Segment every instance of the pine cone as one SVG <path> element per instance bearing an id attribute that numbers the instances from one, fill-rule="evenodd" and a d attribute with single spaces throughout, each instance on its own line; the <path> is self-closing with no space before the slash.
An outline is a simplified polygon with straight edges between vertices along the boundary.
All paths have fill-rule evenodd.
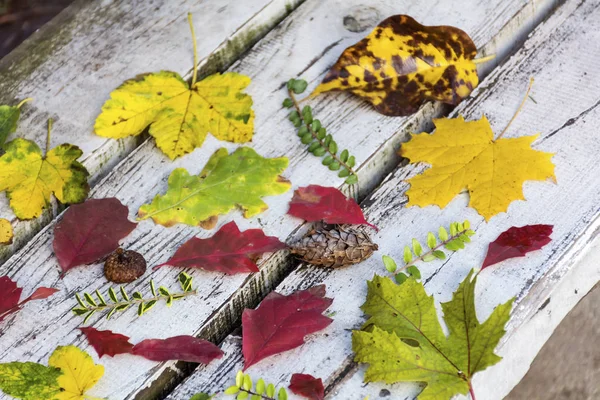
<path id="1" fill-rule="evenodd" d="M 306 236 L 290 247 L 291 253 L 300 259 L 310 264 L 336 268 L 358 263 L 369 258 L 378 247 L 364 231 L 347 226 L 337 226 L 330 228 L 324 227 L 308 232 Z"/>
<path id="2" fill-rule="evenodd" d="M 106 278 L 110 281 L 116 283 L 127 283 L 132 282 L 144 274 L 146 270 L 146 262 L 143 256 L 139 253 L 129 250 L 126 251 L 121 248 L 119 248 L 107 257 L 104 267 L 104 273 Z"/>

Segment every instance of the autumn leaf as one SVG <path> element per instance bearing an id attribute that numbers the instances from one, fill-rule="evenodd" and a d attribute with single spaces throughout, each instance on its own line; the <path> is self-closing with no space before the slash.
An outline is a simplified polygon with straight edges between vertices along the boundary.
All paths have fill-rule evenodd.
<path id="1" fill-rule="evenodd" d="M 436 100 L 451 104 L 457 104 L 471 93 L 478 83 L 476 64 L 473 60 L 477 52 L 475 45 L 466 33 L 457 28 L 448 26 L 423 26 L 407 15 L 395 15 L 384 20 L 364 39 L 344 51 L 338 60 L 311 96 L 334 90 L 348 91 L 365 99 L 375 106 L 376 110 L 383 114 L 393 116 L 405 116 L 414 113 L 425 100 Z"/>
<path id="2" fill-rule="evenodd" d="M 28 400 L 53 399 L 60 393 L 61 389 L 57 381 L 62 372 L 58 369 L 31 362 L 11 362 L 0 364 L 0 388 L 4 393 L 17 399 Z"/>
<path id="3" fill-rule="evenodd" d="M 323 384 L 322 379 L 318 379 L 308 374 L 302 374 L 296 373 L 291 376 L 291 381 L 289 388 L 293 393 L 304 397 L 310 400 L 324 400 L 324 388 Z"/>
<path id="4" fill-rule="evenodd" d="M 81 204 L 71 206 L 65 213 L 61 221 L 57 223 L 54 232 L 53 248 L 63 273 L 77 266 L 92 263 L 109 254 L 119 247 L 119 241 L 128 235 L 138 225 L 128 220 L 129 209 L 116 198 L 108 198 L 104 199 L 90 199 Z"/>
<path id="5" fill-rule="evenodd" d="M 10 221 L 6 219 L 0 218 L 0 245 L 7 245 L 12 243 L 13 237 L 14 235 L 12 226 Z"/>
<path id="6" fill-rule="evenodd" d="M 310 185 L 296 190 L 290 204 L 288 214 L 305 220 L 310 222 L 322 220 L 329 224 L 366 224 L 376 229 L 375 226 L 367 222 L 360 207 L 353 198 L 347 198 L 339 189 L 332 187 L 325 187 L 317 185 Z"/>
<path id="7" fill-rule="evenodd" d="M 487 220 L 498 213 L 506 211 L 513 200 L 524 200 L 522 185 L 526 180 L 544 180 L 555 177 L 554 166 L 551 161 L 553 154 L 531 149 L 531 145 L 539 135 L 511 138 L 502 138 L 494 140 L 490 125 L 485 115 L 480 120 L 465 122 L 463 116 L 452 119 L 443 118 L 434 120 L 436 131 L 432 134 L 425 133 L 413 134 L 410 141 L 401 146 L 400 155 L 409 159 L 413 163 L 423 162 L 433 166 L 423 173 L 408 180 L 411 186 L 407 193 L 409 206 L 415 205 L 419 206 L 436 205 L 443 208 L 460 192 L 467 188 L 470 196 L 469 205 L 474 208 Z"/>
<path id="8" fill-rule="evenodd" d="M 323 329 L 329 325 L 333 320 L 321 314 L 330 306 L 333 300 L 325 297 L 325 285 L 319 285 L 306 290 L 298 291 L 286 296 L 273 292 L 268 295 L 255 310 L 245 309 L 242 315 L 243 347 L 243 354 L 245 362 L 244 370 L 269 356 L 293 349 L 303 344 L 305 336 Z"/>
<path id="9" fill-rule="evenodd" d="M 553 225 L 539 225 L 529 225 L 521 227 L 512 227 L 501 234 L 489 245 L 486 257 L 481 268 L 482 270 L 492 265 L 511 258 L 520 257 L 524 257 L 527 253 L 540 249 L 551 241 L 550 236 L 553 230 Z"/>
<path id="10" fill-rule="evenodd" d="M 225 147 L 218 150 L 211 157 L 200 175 L 192 176 L 183 168 L 174 169 L 169 178 L 166 195 L 157 195 L 150 204 L 143 205 L 139 210 L 138 215 L 141 220 L 151 218 L 157 223 L 166 226 L 182 223 L 194 226 L 199 225 L 209 230 L 216 224 L 218 216 L 239 207 L 243 209 L 246 219 L 268 209 L 261 197 L 282 194 L 290 188 L 290 183 L 280 175 L 288 165 L 288 159 L 284 157 L 271 159 L 261 157 L 252 148 L 242 147 L 230 155 Z"/>
<path id="11" fill-rule="evenodd" d="M 222 357 L 223 353 L 219 347 L 208 341 L 192 336 L 185 335 L 173 337 L 166 339 L 146 339 L 136 345 L 129 343 L 129 337 L 106 330 L 101 331 L 91 327 L 85 328 L 79 328 L 86 336 L 87 340 L 94 348 L 100 357 L 107 355 L 112 357 L 118 354 L 130 354 L 140 356 L 150 360 L 157 361 L 179 360 L 183 361 L 207 364 L 214 360 Z"/>
<path id="12" fill-rule="evenodd" d="M 5 145 L 6 140 L 11 133 L 15 132 L 17 127 L 17 123 L 19 119 L 22 105 L 29 101 L 33 100 L 29 98 L 22 101 L 16 106 L 0 105 L 0 149 Z"/>
<path id="13" fill-rule="evenodd" d="M 267 236 L 259 229 L 251 229 L 241 232 L 234 221 L 225 224 L 212 238 L 204 239 L 194 237 L 184 243 L 168 261 L 154 268 L 158 268 L 167 265 L 182 267 L 194 267 L 212 271 L 217 271 L 229 274 L 255 272 L 260 272 L 255 263 L 256 258 L 262 253 L 275 251 L 286 248 L 285 244 L 275 237 Z"/>
<path id="14" fill-rule="evenodd" d="M 58 291 L 58 289 L 42 287 L 36 289 L 32 295 L 22 301 L 19 301 L 22 293 L 22 288 L 18 287 L 16 283 L 6 276 L 2 276 L 0 279 L 0 293 L 2 294 L 0 297 L 0 322 L 9 315 L 21 309 L 27 302 L 35 300 L 44 299 L 49 297 Z"/>
<path id="15" fill-rule="evenodd" d="M 440 324 L 432 295 L 428 296 L 422 284 L 411 275 L 399 286 L 389 278 L 376 276 L 368 284 L 367 300 L 361 309 L 370 316 L 364 327 L 369 331 L 353 331 L 353 349 L 356 354 L 355 361 L 369 364 L 365 376 L 365 382 L 383 381 L 389 383 L 409 381 L 424 382 L 426 386 L 419 396 L 418 400 L 434 400 L 449 399 L 458 394 L 465 394 L 472 390 L 471 380 L 474 374 L 495 364 L 502 359 L 493 352 L 505 332 L 504 328 L 509 316 L 514 298 L 495 308 L 486 321 L 480 323 L 476 315 L 474 294 L 477 278 L 472 270 L 459 286 L 450 301 L 441 305 L 449 335 L 445 335 Z"/>
<path id="16" fill-rule="evenodd" d="M 0 191 L 6 191 L 9 199 L 11 208 L 19 219 L 31 219 L 40 216 L 43 209 L 48 206 L 53 192 L 60 203 L 67 204 L 82 202 L 87 196 L 89 189 L 87 178 L 89 174 L 83 165 L 76 161 L 83 153 L 77 146 L 69 144 L 62 144 L 47 152 L 46 156 L 42 155 L 40 148 L 34 142 L 24 139 L 18 138 L 5 145 L 6 153 L 0 157 Z"/>
<path id="17" fill-rule="evenodd" d="M 91 357 L 85 352 L 74 346 L 58 346 L 51 356 L 48 363 L 50 367 L 58 368 L 62 373 L 57 379 L 61 392 L 55 396 L 53 400 L 87 400 L 90 398 L 86 394 L 99 380 L 104 374 L 104 367 L 101 365 L 95 365 Z"/>
<path id="18" fill-rule="evenodd" d="M 150 125 L 149 133 L 155 138 L 157 146 L 170 158 L 174 159 L 192 151 L 203 144 L 208 132 L 220 140 L 238 143 L 247 142 L 252 139 L 254 121 L 253 102 L 250 96 L 242 92 L 250 83 L 250 77 L 232 72 L 212 75 L 196 83 L 197 59 L 195 39 L 192 26 L 192 34 L 194 42 L 194 75 L 190 86 L 178 73 L 167 71 L 142 75 L 124 83 L 111 94 L 111 99 L 105 103 L 94 127 L 96 134 L 105 137 L 117 139 L 140 134 Z"/>
<path id="19" fill-rule="evenodd" d="M 100 358 L 106 355 L 112 357 L 119 354 L 126 354 L 130 353 L 134 346 L 133 344 L 129 342 L 129 337 L 115 333 L 109 330 L 98 330 L 92 327 L 77 328 L 84 333 L 89 343 L 95 350 Z"/>

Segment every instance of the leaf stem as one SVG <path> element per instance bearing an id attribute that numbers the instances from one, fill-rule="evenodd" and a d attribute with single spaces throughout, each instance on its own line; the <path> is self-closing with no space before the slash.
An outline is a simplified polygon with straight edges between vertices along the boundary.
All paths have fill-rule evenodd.
<path id="1" fill-rule="evenodd" d="M 432 248 L 427 252 L 420 256 L 416 257 L 408 263 L 403 267 L 394 272 L 393 276 L 394 275 L 401 271 L 405 270 L 405 269 L 419 261 L 423 261 L 423 259 L 445 245 L 452 241 L 456 239 L 461 235 L 469 230 L 466 228 L 457 232 L 455 235 L 448 237 L 448 239 L 439 243 L 439 244 Z"/>
<path id="2" fill-rule="evenodd" d="M 245 388 L 239 387 L 240 391 L 247 392 L 250 396 L 254 396 L 256 395 L 265 400 L 275 400 L 275 398 L 270 397 L 253 392 L 254 391 L 243 389 Z"/>
<path id="3" fill-rule="evenodd" d="M 469 386 L 469 391 L 471 399 L 472 400 L 476 400 L 475 394 L 471 383 L 470 381 L 468 382 Z"/>
<path id="4" fill-rule="evenodd" d="M 193 45 L 193 55 L 194 59 L 193 74 L 191 86 L 193 88 L 197 80 L 198 59 L 197 46 L 197 41 L 193 24 L 192 14 L 190 13 L 189 12 L 187 16 L 191 32 Z"/>
<path id="5" fill-rule="evenodd" d="M 299 116 L 303 123 L 311 134 L 314 139 L 317 140 L 330 156 L 342 166 L 347 169 L 350 175 L 357 175 L 356 171 L 355 171 L 346 163 L 341 160 L 336 154 L 331 152 L 329 148 L 322 139 L 319 139 L 316 133 L 312 128 L 311 124 L 307 124 L 302 114 L 300 106 L 292 90 L 288 88 L 288 92 L 290 97 Z"/>
<path id="6" fill-rule="evenodd" d="M 495 58 L 497 56 L 494 54 L 490 54 L 492 55 L 485 56 L 481 58 L 476 58 L 472 60 L 473 63 L 477 65 L 478 64 L 484 63 L 491 60 Z"/>
<path id="7" fill-rule="evenodd" d="M 49 117 L 48 122 L 47 130 L 46 147 L 45 154 L 47 155 L 48 151 L 49 153 L 50 147 L 51 132 L 53 125 L 53 119 Z"/>
<path id="8" fill-rule="evenodd" d="M 123 301 L 104 305 L 92 306 L 86 306 L 86 309 L 90 311 L 94 310 L 95 311 L 109 309 L 113 309 L 125 305 L 130 305 L 142 303 L 147 303 L 151 301 L 157 301 L 163 299 L 167 299 L 170 297 L 176 298 L 178 299 L 186 297 L 190 295 L 196 295 L 198 290 L 193 290 L 188 292 L 173 294 L 172 296 L 160 295 L 153 297 L 149 298 L 135 299 L 131 299 L 127 301 Z"/>
<path id="9" fill-rule="evenodd" d="M 18 107 L 19 109 L 26 103 L 30 101 L 33 101 L 33 98 L 27 98 L 23 100 L 17 105 L 17 109 Z"/>
<path id="10" fill-rule="evenodd" d="M 522 109 L 526 101 L 529 96 L 530 91 L 534 82 L 534 78 L 532 77 L 531 76 L 529 83 L 526 93 L 521 103 L 511 119 L 507 125 L 497 138 L 493 141 L 499 140 L 505 133 L 516 118 L 519 113 Z"/>

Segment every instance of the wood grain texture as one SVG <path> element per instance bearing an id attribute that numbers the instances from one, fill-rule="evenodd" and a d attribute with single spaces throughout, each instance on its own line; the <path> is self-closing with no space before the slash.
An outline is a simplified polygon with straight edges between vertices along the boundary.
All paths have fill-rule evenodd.
<path id="1" fill-rule="evenodd" d="M 405 4 L 392 0 L 374 2 L 367 6 L 359 0 L 309 0 L 297 9 L 233 66 L 232 70 L 248 75 L 254 80 L 247 91 L 255 98 L 256 130 L 252 145 L 264 157 L 290 156 L 290 166 L 284 175 L 292 180 L 294 187 L 315 184 L 340 186 L 342 180 L 325 169 L 300 143 L 280 103 L 286 97 L 281 85 L 289 78 L 301 74 L 315 86 L 344 48 L 360 39 L 383 17 L 397 13 L 406 13 L 427 24 L 449 24 L 457 26 L 472 34 L 480 48 L 500 37 L 519 39 L 526 33 L 511 22 L 517 16 L 525 27 L 544 15 L 540 12 L 553 2 L 536 2 L 536 8 L 524 2 L 514 2 L 469 0 L 462 12 L 446 2 L 431 1 Z M 41 285 L 57 287 L 62 290 L 46 302 L 29 306 L 6 323 L 5 335 L 0 345 L 0 359 L 45 362 L 55 346 L 73 343 L 91 351 L 77 329 L 82 320 L 70 314 L 76 291 L 108 290 L 99 264 L 72 270 L 63 280 L 58 280 L 59 270 L 51 249 L 53 222 L 0 268 L 0 275 L 8 274 L 28 290 Z M 107 321 L 96 315 L 90 321 L 90 325 L 128 335 L 134 343 L 149 337 L 163 338 L 183 334 L 195 334 L 214 341 L 222 340 L 237 325 L 244 307 L 253 307 L 290 272 L 293 264 L 283 251 L 260 260 L 261 272 L 250 276 L 243 275 L 229 276 L 201 271 L 191 271 L 200 294 L 178 301 L 169 309 L 161 304 L 139 319 L 132 309 Z M 407 126 L 423 126 L 437 107 L 426 106 L 412 118 L 383 117 L 359 100 L 343 94 L 318 97 L 313 103 L 314 112 L 335 136 L 340 146 L 352 149 L 361 167 L 361 193 L 365 193 L 395 164 L 397 143 L 408 134 Z M 131 208 L 131 218 L 140 205 L 166 190 L 168 174 L 176 167 L 185 167 L 192 175 L 199 172 L 217 147 L 235 148 L 209 137 L 202 148 L 171 163 L 155 147 L 151 140 L 145 142 L 121 162 L 93 189 L 92 196 L 98 198 L 115 196 Z M 114 359 L 102 358 L 107 373 L 92 393 L 109 399 L 156 398 L 189 372 L 189 366 L 175 363 L 154 363 L 124 354 Z M 181 244 L 194 235 L 207 238 L 215 232 L 180 225 L 168 229 L 144 220 L 125 241 L 125 247 L 141 252 L 151 266 L 165 262 Z M 220 219 L 220 225 L 234 218 L 242 230 L 261 225 L 266 234 L 289 240 L 299 237 L 307 227 L 301 221 L 285 216 L 291 191 L 285 195 L 266 199 L 270 209 L 256 218 L 244 220 L 238 211 Z M 128 286 L 129 290 L 146 291 L 145 283 L 151 276 L 159 286 L 176 287 L 177 269 L 165 267 L 146 275 L 143 279 Z M 307 286 L 329 273 L 302 269 Z M 364 281 L 353 278 L 354 269 L 342 270 L 355 286 Z M 393 205 L 378 220 L 398 212 Z M 336 346 L 347 346 L 343 340 Z"/>
<path id="2" fill-rule="evenodd" d="M 470 120 L 486 114 L 496 132 L 501 131 L 513 114 L 525 92 L 529 78 L 535 75 L 536 81 L 531 94 L 535 101 L 529 101 L 505 136 L 512 137 L 542 133 L 534 148 L 555 153 L 557 183 L 533 182 L 525 184 L 525 201 L 514 202 L 507 213 L 496 216 L 487 224 L 471 209 L 467 208 L 468 195 L 460 195 L 446 207 L 406 208 L 406 179 L 425 170 L 425 166 L 403 165 L 388 176 L 382 185 L 363 202 L 368 220 L 379 227 L 380 231 L 372 235 L 380 250 L 373 258 L 347 269 L 325 270 L 300 264 L 276 289 L 284 294 L 322 283 L 327 285 L 327 296 L 335 298 L 328 311 L 334 313 L 334 322 L 321 333 L 315 334 L 300 348 L 264 360 L 248 370 L 250 374 L 280 385 L 288 385 L 292 373 L 307 373 L 324 379 L 330 399 L 379 398 L 414 399 L 420 390 L 418 384 L 363 384 L 365 366 L 354 365 L 351 347 L 351 330 L 359 328 L 366 319 L 359 308 L 366 296 L 366 281 L 376 274 L 386 274 L 380 258 L 385 253 L 401 261 L 403 247 L 414 237 L 424 242 L 427 232 L 456 220 L 470 219 L 476 234 L 465 250 L 453 254 L 446 260 L 419 265 L 427 291 L 435 296 L 436 303 L 449 301 L 452 293 L 471 268 L 481 265 L 489 242 L 509 227 L 538 223 L 554 224 L 553 241 L 540 251 L 487 268 L 480 276 L 476 290 L 478 315 L 481 320 L 486 319 L 495 306 L 516 296 L 516 304 L 505 336 L 497 350 L 506 360 L 476 376 L 473 382 L 478 399 L 498 400 L 508 393 L 524 374 L 537 351 L 566 313 L 599 279 L 600 269 L 597 265 L 600 207 L 596 204 L 600 194 L 600 164 L 596 161 L 600 148 L 596 128 L 600 121 L 600 73 L 596 67 L 600 56 L 595 49 L 600 37 L 600 4 L 596 1 L 569 1 L 535 31 L 520 51 L 488 77 L 474 93 L 474 98 L 461 104 L 452 115 L 462 114 Z M 243 364 L 239 339 L 231 335 L 222 345 L 227 356 L 207 367 L 201 367 L 169 396 L 168 400 L 183 400 L 196 391 L 216 393 L 231 384 L 237 371 Z"/>
<path id="3" fill-rule="evenodd" d="M 44 145 L 46 136 L 46 120 L 52 117 L 55 121 L 52 139 L 52 146 L 67 142 L 79 146 L 84 152 L 83 163 L 91 173 L 90 182 L 95 183 L 144 140 L 143 136 L 118 140 L 108 140 L 93 133 L 94 121 L 111 92 L 124 81 L 139 74 L 161 70 L 173 71 L 190 78 L 193 61 L 192 43 L 186 15 L 188 11 L 194 15 L 201 74 L 211 73 L 228 66 L 282 19 L 303 0 L 254 0 L 250 1 L 186 0 L 178 2 L 163 0 L 103 1 L 80 0 L 68 8 L 0 62 L 0 104 L 17 104 L 19 100 L 30 96 L 35 99 L 24 107 L 18 130 L 11 137 L 23 137 Z M 52 219 L 62 209 L 53 200 L 52 209 L 33 221 L 17 221 L 3 192 L 0 196 L 0 216 L 12 219 L 15 230 L 15 240 L 13 246 L 0 246 L 0 263 L 4 261 Z"/>

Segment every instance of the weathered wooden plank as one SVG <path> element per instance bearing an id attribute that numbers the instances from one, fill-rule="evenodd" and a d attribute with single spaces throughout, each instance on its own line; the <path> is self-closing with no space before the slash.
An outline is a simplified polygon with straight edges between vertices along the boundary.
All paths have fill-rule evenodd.
<path id="1" fill-rule="evenodd" d="M 296 10 L 231 69 L 252 76 L 253 82 L 248 91 L 253 95 L 257 117 L 255 135 L 252 145 L 261 155 L 269 157 L 287 155 L 291 158 L 290 167 L 285 174 L 297 186 L 309 184 L 338 185 L 342 182 L 305 152 L 280 105 L 285 96 L 280 85 L 290 77 L 302 73 L 314 86 L 343 49 L 357 40 L 382 18 L 395 13 L 407 13 L 427 24 L 449 24 L 459 26 L 474 36 L 479 47 L 511 34 L 515 41 L 526 35 L 526 27 L 540 19 L 553 2 L 541 1 L 532 6 L 524 2 L 512 3 L 471 0 L 463 5 L 465 12 L 459 12 L 446 2 L 431 1 L 402 5 L 393 0 L 379 1 L 366 7 L 358 0 L 322 2 L 310 0 Z M 73 296 L 76 291 L 106 290 L 100 266 L 93 266 L 74 270 L 58 281 L 59 272 L 51 250 L 52 224 L 0 268 L 0 274 L 8 274 L 31 290 L 37 285 L 58 286 L 62 291 L 45 303 L 33 304 L 10 321 L 0 348 L 1 359 L 44 361 L 57 344 L 73 343 L 89 349 L 76 329 L 82 320 L 70 316 L 69 310 L 74 304 Z M 133 343 L 148 337 L 165 337 L 183 334 L 197 334 L 213 340 L 220 340 L 238 323 L 241 310 L 246 306 L 253 306 L 285 276 L 292 265 L 282 252 L 261 260 L 261 273 L 250 276 L 226 276 L 194 270 L 200 295 L 183 300 L 169 309 L 159 306 L 141 318 L 137 318 L 133 310 L 108 321 L 92 318 L 91 324 L 100 329 L 109 329 L 131 336 Z M 405 126 L 421 126 L 435 108 L 428 106 L 412 118 L 389 118 L 380 116 L 359 100 L 343 95 L 319 97 L 313 104 L 316 114 L 336 137 L 340 145 L 352 149 L 361 165 L 361 188 L 364 193 L 393 162 L 393 143 L 406 135 Z M 234 147 L 209 138 L 202 149 L 171 163 L 148 140 L 116 167 L 93 191 L 93 197 L 116 196 L 131 208 L 132 212 L 159 192 L 164 192 L 168 175 L 175 167 L 185 167 L 192 173 L 199 173 L 212 151 L 221 146 Z M 134 398 L 154 398 L 163 386 L 189 372 L 183 365 L 172 363 L 156 364 L 129 356 L 120 356 L 115 359 L 101 359 L 108 372 L 95 391 L 100 396 L 107 396 L 111 399 Z M 197 228 L 178 226 L 168 229 L 144 220 L 124 244 L 142 252 L 151 266 L 165 261 L 182 242 L 199 232 Z M 261 225 L 268 234 L 290 239 L 302 233 L 301 221 L 284 216 L 291 193 L 267 200 L 270 209 L 253 220 L 243 220 L 237 212 L 222 218 L 221 223 L 235 218 L 242 229 Z M 156 282 L 168 287 L 175 284 L 176 272 L 168 267 L 151 273 Z M 372 16 L 361 29 L 347 21 L 362 20 L 366 14 Z M 147 278 L 128 286 L 132 290 L 144 290 Z M 214 232 L 200 231 L 201 237 L 211 236 Z M 42 338 L 39 332 L 52 332 L 51 336 Z M 519 17 L 521 25 L 510 22 Z M 153 381 L 158 383 L 144 391 Z"/>
<path id="2" fill-rule="evenodd" d="M 286 293 L 323 283 L 327 285 L 327 295 L 336 298 L 328 311 L 335 313 L 334 322 L 321 333 L 313 335 L 304 346 L 260 362 L 247 371 L 253 375 L 286 386 L 293 372 L 309 373 L 324 379 L 330 399 L 378 398 L 413 399 L 420 390 L 417 384 L 363 384 L 364 366 L 357 367 L 352 361 L 351 330 L 359 328 L 365 319 L 359 307 L 366 297 L 365 280 L 371 279 L 374 273 L 386 274 L 379 256 L 385 253 L 402 260 L 402 248 L 412 237 L 425 238 L 427 232 L 456 220 L 470 219 L 477 234 L 465 250 L 453 254 L 446 260 L 419 265 L 427 291 L 435 296 L 437 302 L 448 301 L 458 284 L 472 267 L 481 265 L 488 243 L 510 226 L 545 223 L 554 225 L 553 241 L 540 251 L 486 270 L 480 276 L 476 291 L 478 316 L 485 320 L 496 305 L 516 296 L 516 306 L 498 351 L 506 360 L 474 377 L 474 386 L 478 399 L 502 399 L 523 376 L 535 355 L 566 313 L 600 278 L 598 265 L 600 213 L 596 200 L 600 194 L 600 166 L 596 158 L 600 147 L 595 128 L 600 121 L 600 72 L 595 68 L 600 56 L 595 49 L 600 30 L 600 2 L 576 0 L 568 2 L 535 31 L 519 52 L 490 75 L 476 91 L 473 99 L 460 105 L 454 112 L 470 119 L 486 114 L 496 132 L 502 130 L 514 112 L 523 95 L 530 76 L 537 78 L 531 95 L 537 102 L 529 101 L 505 137 L 516 137 L 540 132 L 541 136 L 534 145 L 536 149 L 553 152 L 558 184 L 536 182 L 525 184 L 525 201 L 512 203 L 507 214 L 500 214 L 486 224 L 473 210 L 466 208 L 468 197 L 462 194 L 441 211 L 438 207 L 406 208 L 405 179 L 423 171 L 425 166 L 402 165 L 372 194 L 363 202 L 369 221 L 381 228 L 373 237 L 380 247 L 379 254 L 358 265 L 343 270 L 327 270 L 301 265 L 280 284 L 277 291 Z M 201 367 L 169 396 L 169 400 L 187 399 L 197 391 L 216 393 L 231 384 L 236 371 L 243 366 L 240 339 L 230 335 L 222 345 L 227 357 L 206 367 Z"/>
<path id="3" fill-rule="evenodd" d="M 185 76 L 191 76 L 192 62 L 192 43 L 186 16 L 187 11 L 194 13 L 201 71 L 210 73 L 228 66 L 241 54 L 249 48 L 303 0 L 254 0 L 250 1 L 190 0 L 179 2 L 160 0 L 144 1 L 93 1 L 81 0 L 72 5 L 0 62 L 0 104 L 16 104 L 18 99 L 33 97 L 34 101 L 26 106 L 17 131 L 12 137 L 25 137 L 43 145 L 46 137 L 46 119 L 50 117 L 55 120 L 52 145 L 68 142 L 79 146 L 84 151 L 83 162 L 92 175 L 90 180 L 93 184 L 143 141 L 143 137 L 115 141 L 100 137 L 93 133 L 94 122 L 110 92 L 124 81 L 142 73 L 163 70 L 175 71 Z M 12 218 L 15 231 L 15 240 L 13 246 L 0 246 L 0 263 L 4 261 L 52 219 L 60 209 L 56 204 L 41 217 L 31 221 L 17 221 L 3 192 L 0 196 L 0 217 Z"/>

